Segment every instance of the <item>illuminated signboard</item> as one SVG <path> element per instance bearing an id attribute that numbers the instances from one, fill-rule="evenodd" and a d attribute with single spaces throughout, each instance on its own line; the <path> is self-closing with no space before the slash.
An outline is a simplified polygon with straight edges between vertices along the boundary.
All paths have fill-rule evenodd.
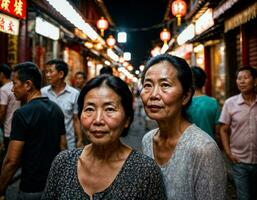
<path id="1" fill-rule="evenodd" d="M 19 18 L 24 19 L 26 18 L 26 0 L 0 0 L 0 11 L 2 11 L 11 15 Z"/>
<path id="2" fill-rule="evenodd" d="M 19 33 L 19 20 L 0 13 L 0 31 L 14 35 L 18 35 Z"/>
<path id="3" fill-rule="evenodd" d="M 195 32 L 198 36 L 200 34 L 214 25 L 214 21 L 212 17 L 212 9 L 208 9 L 195 23 Z"/>

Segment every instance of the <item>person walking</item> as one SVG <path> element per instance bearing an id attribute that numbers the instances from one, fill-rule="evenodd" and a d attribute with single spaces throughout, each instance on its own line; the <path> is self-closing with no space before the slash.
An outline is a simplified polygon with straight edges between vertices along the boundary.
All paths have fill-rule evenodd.
<path id="1" fill-rule="evenodd" d="M 187 113 L 189 117 L 189 120 L 210 135 L 213 139 L 219 143 L 219 130 L 220 124 L 219 126 L 220 107 L 218 102 L 215 98 L 208 96 L 204 94 L 204 88 L 206 80 L 206 75 L 205 71 L 201 68 L 197 66 L 192 66 L 191 68 L 193 76 L 193 81 L 195 89 L 195 92 L 190 105 L 188 109 L 187 108 Z"/>
<path id="2" fill-rule="evenodd" d="M 257 70 L 249 66 L 245 66 L 238 69 L 237 74 L 236 83 L 240 93 L 227 99 L 224 104 L 219 121 L 221 124 L 221 138 L 225 153 L 232 164 L 232 174 L 236 188 L 238 200 L 251 200 L 257 198 L 257 97 L 256 93 L 257 83 Z"/>
<path id="3" fill-rule="evenodd" d="M 0 85 L 3 85 L 0 89 L 0 122 L 3 126 L 4 138 L 4 144 L 5 154 L 6 152 L 8 147 L 11 128 L 12 117 L 15 110 L 20 107 L 20 101 L 17 101 L 12 91 L 13 84 L 11 80 L 11 75 L 12 71 L 7 64 L 2 64 L 0 67 Z"/>
<path id="4" fill-rule="evenodd" d="M 64 61 L 55 59 L 47 62 L 46 65 L 46 79 L 50 85 L 46 86 L 41 89 L 42 96 L 45 96 L 59 105 L 63 112 L 65 117 L 66 137 L 67 137 L 68 149 L 72 149 L 83 145 L 82 132 L 81 133 L 80 122 L 78 117 L 78 113 L 77 100 L 79 95 L 79 91 L 69 85 L 64 81 L 68 73 L 68 65 Z"/>
<path id="5" fill-rule="evenodd" d="M 147 116 L 158 123 L 158 128 L 150 131 L 144 135 L 142 142 L 143 152 L 155 160 L 161 168 L 163 174 L 168 200 L 203 199 L 221 200 L 225 199 L 226 189 L 226 174 L 224 161 L 221 153 L 215 141 L 206 133 L 194 124 L 189 123 L 186 113 L 186 109 L 190 104 L 194 91 L 192 81 L 192 73 L 190 68 L 184 59 L 168 54 L 161 54 L 150 59 L 146 64 L 142 76 L 142 85 L 141 96 Z"/>
<path id="6" fill-rule="evenodd" d="M 40 92 L 41 84 L 41 75 L 36 65 L 30 62 L 26 62 L 15 65 L 13 77 L 13 89 L 12 89 L 17 100 L 24 102 L 24 105 L 15 111 L 13 117 L 11 129 L 10 140 L 7 153 L 4 160 L 0 177 L 0 196 L 3 195 L 6 188 L 11 179 L 14 175 L 19 166 L 21 166 L 21 177 L 20 188 L 18 198 L 23 200 L 40 199 L 46 183 L 46 181 L 51 164 L 55 156 L 62 150 L 66 148 L 65 128 L 64 121 L 64 116 L 59 106 L 45 97 L 42 97 Z"/>
<path id="7" fill-rule="evenodd" d="M 74 83 L 74 87 L 80 91 L 81 91 L 81 90 L 84 86 L 86 83 L 87 77 L 85 72 L 79 71 L 77 73 L 76 71 Z"/>

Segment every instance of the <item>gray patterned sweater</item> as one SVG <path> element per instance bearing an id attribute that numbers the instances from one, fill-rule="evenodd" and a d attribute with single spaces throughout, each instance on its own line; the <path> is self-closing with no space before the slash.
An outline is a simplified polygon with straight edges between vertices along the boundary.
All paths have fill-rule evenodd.
<path id="1" fill-rule="evenodd" d="M 195 125 L 190 125 L 181 136 L 169 161 L 163 165 L 160 166 L 164 177 L 167 195 L 169 200 L 221 200 L 225 199 L 226 183 L 226 174 L 224 161 L 221 153 L 216 143 L 210 136 Z M 159 129 L 153 129 L 144 136 L 142 143 L 144 153 L 154 159 L 153 148 L 153 138 Z"/>

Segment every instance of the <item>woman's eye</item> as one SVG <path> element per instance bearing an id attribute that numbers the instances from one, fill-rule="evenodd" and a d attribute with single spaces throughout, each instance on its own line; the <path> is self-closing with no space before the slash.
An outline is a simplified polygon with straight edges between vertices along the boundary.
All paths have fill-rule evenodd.
<path id="1" fill-rule="evenodd" d="M 112 107 L 107 107 L 106 110 L 108 112 L 112 112 L 116 110 Z"/>
<path id="2" fill-rule="evenodd" d="M 146 83 L 142 86 L 145 88 L 147 88 L 151 87 L 151 84 L 150 83 Z"/>
<path id="3" fill-rule="evenodd" d="M 85 109 L 84 107 L 84 112 L 93 112 L 94 110 L 94 109 L 90 107 L 86 107 Z"/>
<path id="4" fill-rule="evenodd" d="M 161 86 L 161 87 L 165 88 L 170 87 L 170 84 L 166 83 L 162 83 Z"/>

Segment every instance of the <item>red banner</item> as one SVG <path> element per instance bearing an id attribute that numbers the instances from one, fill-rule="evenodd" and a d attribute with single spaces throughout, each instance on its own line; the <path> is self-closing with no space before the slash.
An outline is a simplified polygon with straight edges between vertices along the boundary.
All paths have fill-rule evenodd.
<path id="1" fill-rule="evenodd" d="M 0 0 L 0 11 L 2 11 L 11 15 L 19 18 L 24 19 L 26 18 L 26 0 Z"/>

